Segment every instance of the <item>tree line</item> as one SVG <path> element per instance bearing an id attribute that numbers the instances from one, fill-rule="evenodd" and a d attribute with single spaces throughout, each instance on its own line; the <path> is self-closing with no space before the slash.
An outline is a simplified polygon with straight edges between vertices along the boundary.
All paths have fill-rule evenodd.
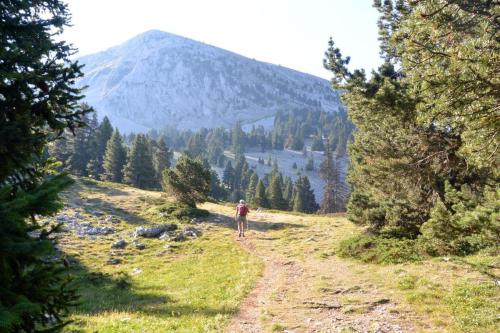
<path id="1" fill-rule="evenodd" d="M 142 134 L 134 135 L 133 140 L 129 145 L 125 144 L 124 139 L 118 129 L 114 129 L 107 116 L 99 123 L 95 112 L 88 106 L 83 103 L 82 108 L 88 111 L 83 115 L 81 120 L 88 125 L 74 131 L 74 133 L 66 132 L 48 145 L 48 154 L 62 163 L 61 169 L 78 176 L 85 176 L 100 180 L 116 182 L 121 182 L 145 189 L 156 189 L 161 188 L 162 176 L 162 171 L 172 165 L 173 151 L 168 148 L 164 139 L 153 140 L 150 136 Z"/>
<path id="2" fill-rule="evenodd" d="M 87 126 L 77 129 L 72 133 L 67 132 L 48 145 L 48 155 L 62 162 L 60 169 L 78 176 L 85 176 L 100 180 L 124 183 L 144 189 L 161 189 L 166 181 L 164 171 L 173 165 L 173 150 L 166 145 L 166 138 L 162 136 L 155 140 L 148 134 L 137 134 L 129 135 L 127 140 L 118 129 L 114 129 L 107 116 L 99 123 L 95 112 L 88 106 L 82 103 L 82 109 L 86 110 L 81 119 Z M 271 172 L 260 179 L 256 172 L 250 167 L 243 154 L 239 150 L 234 161 L 224 156 L 225 167 L 221 178 L 210 166 L 221 164 L 221 157 L 210 160 L 210 152 L 214 147 L 203 142 L 202 131 L 190 137 L 185 152 L 186 158 L 199 161 L 209 175 L 210 195 L 213 199 L 234 202 L 243 199 L 258 207 L 288 210 L 311 213 L 319 210 L 308 176 L 300 175 L 294 183 L 290 177 L 283 177 L 275 160 Z M 346 192 L 340 178 L 339 170 L 335 165 L 328 139 L 326 145 L 325 159 L 320 168 L 320 173 L 325 181 L 325 198 L 321 204 L 321 211 L 330 213 L 340 211 L 344 208 Z M 231 133 L 233 148 L 238 144 L 238 133 L 244 133 L 237 124 Z M 226 131 L 217 129 L 213 131 L 207 130 L 210 138 L 219 134 L 224 137 Z M 176 176 L 170 172 L 171 177 Z M 180 191 L 178 186 L 176 192 Z"/>

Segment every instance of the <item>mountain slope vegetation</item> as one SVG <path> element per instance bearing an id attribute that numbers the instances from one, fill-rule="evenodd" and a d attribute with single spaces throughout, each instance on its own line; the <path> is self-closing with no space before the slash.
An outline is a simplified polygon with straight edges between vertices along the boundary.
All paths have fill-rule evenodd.
<path id="1" fill-rule="evenodd" d="M 75 308 L 71 316 L 74 321 L 64 331 L 128 332 L 138 330 L 145 332 L 280 332 L 286 329 L 298 332 L 335 330 L 354 331 L 380 330 L 394 332 L 413 330 L 425 332 L 490 332 L 495 329 L 496 321 L 498 290 L 491 278 L 499 270 L 494 257 L 481 255 L 462 258 L 423 258 L 402 264 L 377 265 L 344 259 L 337 255 L 338 243 L 362 232 L 361 228 L 348 221 L 341 215 L 312 215 L 266 210 L 257 213 L 251 208 L 249 230 L 246 239 L 237 239 L 233 221 L 234 207 L 215 203 L 200 204 L 210 215 L 186 219 L 167 214 L 170 200 L 159 192 L 141 190 L 120 184 L 100 182 L 82 178 L 66 192 L 67 206 L 58 216 L 81 216 L 80 223 L 90 222 L 96 226 L 110 225 L 116 230 L 112 234 L 93 236 L 77 236 L 70 230 L 63 234 L 60 243 L 60 253 L 69 263 L 81 296 L 81 305 Z M 200 231 L 199 237 L 183 240 L 133 237 L 137 227 L 175 223 L 180 228 L 193 227 Z M 121 238 L 129 244 L 123 249 L 111 247 Z M 116 222 L 106 224 L 107 219 Z M 137 242 L 146 247 L 137 247 Z M 114 265 L 112 259 L 119 259 Z"/>

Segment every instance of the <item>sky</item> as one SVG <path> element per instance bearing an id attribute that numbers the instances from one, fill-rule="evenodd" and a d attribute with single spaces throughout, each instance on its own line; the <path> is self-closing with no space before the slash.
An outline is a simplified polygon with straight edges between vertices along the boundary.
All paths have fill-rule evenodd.
<path id="1" fill-rule="evenodd" d="M 147 30 L 156 29 L 176 34 L 212 45 L 258 60 L 280 65 L 328 79 L 332 76 L 323 67 L 323 57 L 330 35 L 344 55 L 351 56 L 351 69 L 363 68 L 369 72 L 380 65 L 377 36 L 377 11 L 371 7 L 372 0 L 192 0 L 67 0 L 72 16 L 72 26 L 67 28 L 62 37 L 79 49 L 79 56 L 98 52 L 119 44 Z"/>

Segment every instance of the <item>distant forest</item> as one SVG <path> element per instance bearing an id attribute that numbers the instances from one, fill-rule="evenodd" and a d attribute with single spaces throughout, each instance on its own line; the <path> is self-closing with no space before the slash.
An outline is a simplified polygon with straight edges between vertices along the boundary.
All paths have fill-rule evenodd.
<path id="1" fill-rule="evenodd" d="M 342 156 L 346 154 L 346 146 L 352 135 L 353 125 L 348 119 L 345 111 L 331 113 L 315 110 L 294 110 L 287 112 L 277 112 L 272 129 L 266 130 L 263 126 L 253 127 L 248 131 L 243 131 L 241 122 L 236 122 L 233 128 L 203 128 L 195 132 L 190 130 L 183 131 L 171 128 L 160 131 L 153 130 L 146 134 L 131 133 L 127 135 L 121 135 L 118 129 L 114 129 L 109 119 L 105 116 L 100 123 L 93 109 L 85 104 L 81 106 L 89 112 L 83 114 L 82 121 L 88 125 L 72 132 L 67 132 L 49 144 L 47 154 L 60 162 L 59 168 L 78 176 L 85 176 L 100 180 L 126 183 L 143 189 L 162 189 L 162 172 L 174 164 L 174 151 L 185 153 L 189 158 L 201 161 L 211 174 L 211 197 L 216 200 L 235 201 L 245 199 L 255 206 L 312 213 L 320 209 L 307 176 L 301 175 L 294 181 L 289 177 L 283 176 L 276 161 L 259 159 L 259 163 L 266 163 L 273 166 L 272 171 L 260 178 L 247 162 L 244 154 L 247 149 L 257 149 L 261 151 L 290 149 L 307 153 L 306 140 L 310 141 L 310 150 L 325 151 L 325 158 L 320 167 L 320 173 L 325 182 L 325 195 L 321 205 L 322 212 L 336 212 L 345 210 L 346 196 L 346 185 L 341 181 L 340 172 L 333 155 Z M 221 178 L 211 167 L 225 168 Z M 230 151 L 235 159 L 226 157 L 224 151 Z"/>

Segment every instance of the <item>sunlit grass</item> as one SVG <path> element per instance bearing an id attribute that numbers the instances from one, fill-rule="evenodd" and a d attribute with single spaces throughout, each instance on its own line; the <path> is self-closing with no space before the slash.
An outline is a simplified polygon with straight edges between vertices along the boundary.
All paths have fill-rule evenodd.
<path id="1" fill-rule="evenodd" d="M 243 251 L 235 242 L 230 231 L 223 225 L 206 230 L 200 238 L 179 243 L 150 239 L 140 239 L 147 247 L 143 250 L 135 249 L 132 243 L 122 250 L 110 248 L 111 243 L 118 238 L 123 238 L 130 242 L 132 238 L 131 233 L 137 225 L 124 222 L 117 227 L 120 235 L 103 237 L 97 240 L 79 239 L 70 235 L 61 242 L 64 251 L 77 262 L 73 267 L 75 282 L 81 296 L 80 304 L 71 315 L 72 323 L 63 330 L 67 332 L 220 332 L 237 310 L 241 301 L 252 288 L 262 271 L 263 266 L 260 260 Z M 128 193 L 127 202 L 113 202 L 113 197 L 104 197 L 107 184 L 99 183 L 99 198 L 122 209 L 137 208 L 137 214 L 142 221 L 149 221 L 147 210 L 140 208 L 150 206 L 157 198 L 148 198 L 148 192 L 133 190 Z M 84 189 L 79 189 L 81 193 L 93 199 L 97 194 L 94 183 L 87 182 Z M 111 257 L 123 260 L 119 265 L 109 265 L 105 262 Z M 126 187 L 119 188 L 128 192 Z"/>

